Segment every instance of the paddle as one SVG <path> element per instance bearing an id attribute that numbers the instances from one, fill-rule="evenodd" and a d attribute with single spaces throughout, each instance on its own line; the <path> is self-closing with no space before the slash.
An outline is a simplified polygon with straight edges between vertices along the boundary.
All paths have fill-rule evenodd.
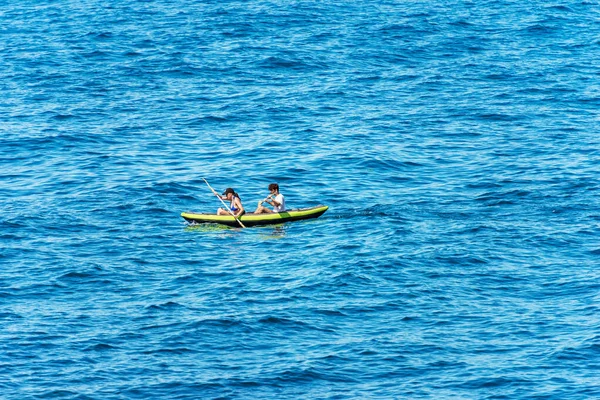
<path id="1" fill-rule="evenodd" d="M 218 194 L 210 185 L 205 178 L 202 178 L 213 193 L 221 202 L 225 208 L 235 219 L 241 226 L 242 228 L 246 228 L 244 225 L 225 203 L 223 202 L 222 198 Z"/>
<path id="2" fill-rule="evenodd" d="M 261 205 L 269 200 L 273 199 L 272 198 L 272 195 L 269 195 L 268 197 L 261 201 L 260 201 L 259 205 Z"/>

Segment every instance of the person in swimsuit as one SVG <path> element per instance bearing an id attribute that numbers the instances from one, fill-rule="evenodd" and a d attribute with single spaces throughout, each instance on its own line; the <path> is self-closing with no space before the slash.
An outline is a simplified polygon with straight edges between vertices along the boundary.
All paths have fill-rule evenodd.
<path id="1" fill-rule="evenodd" d="M 222 200 L 228 200 L 231 202 L 230 207 L 231 212 L 237 217 L 238 217 L 245 213 L 245 211 L 240 198 L 238 194 L 231 188 L 227 188 L 223 193 L 221 197 Z M 219 208 L 217 212 L 218 215 L 232 215 L 227 209 Z"/>
<path id="2" fill-rule="evenodd" d="M 279 186 L 275 183 L 271 183 L 268 187 L 270 194 L 265 200 L 259 202 L 257 208 L 254 213 L 258 214 L 263 213 L 277 213 L 286 211 L 285 200 L 283 195 L 279 191 Z M 273 210 L 267 208 L 262 205 L 264 203 L 269 203 L 273 208 Z"/>

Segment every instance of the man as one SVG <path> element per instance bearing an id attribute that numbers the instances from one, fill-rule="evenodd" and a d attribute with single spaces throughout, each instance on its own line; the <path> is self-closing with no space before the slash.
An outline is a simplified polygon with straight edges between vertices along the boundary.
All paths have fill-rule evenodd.
<path id="1" fill-rule="evenodd" d="M 275 183 L 271 183 L 268 187 L 270 194 L 265 200 L 259 202 L 257 208 L 254 213 L 257 214 L 264 213 L 268 213 L 281 212 L 286 211 L 285 202 L 284 196 L 279 192 L 279 186 Z M 273 208 L 273 210 L 267 208 L 262 205 L 264 203 L 269 203 Z"/>

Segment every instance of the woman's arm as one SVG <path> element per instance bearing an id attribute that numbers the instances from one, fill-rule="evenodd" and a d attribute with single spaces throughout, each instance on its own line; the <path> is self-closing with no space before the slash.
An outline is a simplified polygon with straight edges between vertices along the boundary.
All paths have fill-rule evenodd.
<path id="1" fill-rule="evenodd" d="M 238 216 L 244 213 L 245 211 L 243 206 L 239 198 L 235 198 L 234 202 L 234 206 L 239 209 L 235 215 Z"/>

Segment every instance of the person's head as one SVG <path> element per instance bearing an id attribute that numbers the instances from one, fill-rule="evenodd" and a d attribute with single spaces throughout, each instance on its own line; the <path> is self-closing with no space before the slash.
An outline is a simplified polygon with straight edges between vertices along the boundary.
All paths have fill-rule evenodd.
<path id="1" fill-rule="evenodd" d="M 235 196 L 235 197 L 239 197 L 236 192 L 235 192 L 233 188 L 227 188 L 222 194 L 224 197 L 225 195 L 228 200 L 232 200 L 230 199 Z"/>
<path id="2" fill-rule="evenodd" d="M 269 184 L 268 188 L 271 193 L 277 193 L 279 191 L 279 187 L 278 184 L 274 183 L 270 183 L 272 184 Z"/>

